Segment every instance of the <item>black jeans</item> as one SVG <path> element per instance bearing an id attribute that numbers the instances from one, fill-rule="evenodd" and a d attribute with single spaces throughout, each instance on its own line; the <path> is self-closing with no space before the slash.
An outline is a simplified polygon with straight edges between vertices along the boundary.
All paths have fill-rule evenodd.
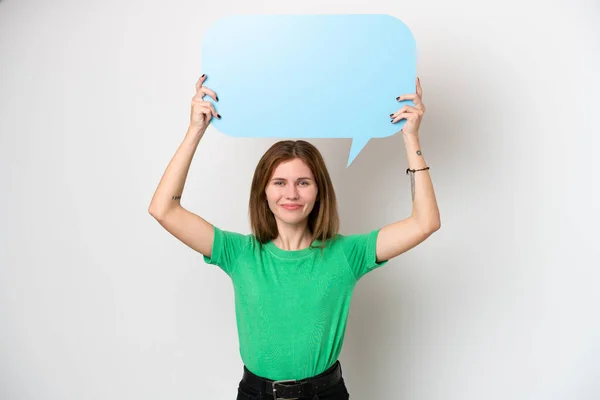
<path id="1" fill-rule="evenodd" d="M 318 394 L 312 397 L 304 397 L 298 399 L 300 400 L 347 400 L 350 398 L 343 377 L 337 384 Z M 259 391 L 245 385 L 243 381 L 240 381 L 238 389 L 238 394 L 236 400 L 273 400 L 273 396 Z M 335 367 L 339 360 L 331 368 L 316 376 L 319 377 L 326 374 Z M 245 365 L 243 369 L 246 369 Z"/>

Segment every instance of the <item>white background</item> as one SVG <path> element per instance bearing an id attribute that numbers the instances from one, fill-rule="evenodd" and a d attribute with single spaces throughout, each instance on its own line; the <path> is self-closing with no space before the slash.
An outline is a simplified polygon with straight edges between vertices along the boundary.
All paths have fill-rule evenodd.
<path id="1" fill-rule="evenodd" d="M 597 245 L 600 202 L 598 190 L 600 7 L 597 1 L 401 1 L 206 2 L 198 1 L 31 1 L 2 0 L 0 6 L 0 398 L 9 400 L 234 399 L 241 372 L 231 282 L 220 269 L 204 264 L 201 256 L 172 237 L 147 212 L 148 205 L 162 173 L 184 136 L 196 80 L 203 72 L 200 48 L 203 31 L 218 18 L 234 13 L 389 14 L 405 22 L 418 41 L 418 65 L 427 111 L 421 129 L 422 150 L 431 172 L 442 217 L 442 228 L 421 245 L 361 279 L 355 291 L 341 362 L 352 399 L 455 400 L 588 400 L 600 398 L 599 250 Z M 351 139 L 311 140 L 324 155 L 336 187 L 344 234 L 366 232 L 410 215 L 411 205 L 405 151 L 400 135 L 372 140 L 346 170 Z M 261 154 L 278 139 L 232 139 L 210 127 L 195 154 L 181 205 L 225 229 L 248 233 L 247 203 L 252 173 Z M 256 105 L 257 114 L 270 112 Z"/>

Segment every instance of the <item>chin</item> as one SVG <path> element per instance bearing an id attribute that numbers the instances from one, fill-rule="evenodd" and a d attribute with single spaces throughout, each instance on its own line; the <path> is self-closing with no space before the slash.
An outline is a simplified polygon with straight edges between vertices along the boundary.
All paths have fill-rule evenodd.
<path id="1" fill-rule="evenodd" d="M 290 225 L 297 224 L 302 222 L 307 218 L 303 216 L 301 218 L 300 216 L 295 218 L 285 217 L 279 215 L 275 217 L 280 220 L 280 221 Z"/>

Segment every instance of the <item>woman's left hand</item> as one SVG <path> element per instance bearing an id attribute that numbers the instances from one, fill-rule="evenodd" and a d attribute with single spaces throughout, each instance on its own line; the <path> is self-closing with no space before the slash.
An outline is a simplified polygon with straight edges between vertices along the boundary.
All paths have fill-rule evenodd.
<path id="1" fill-rule="evenodd" d="M 393 114 L 390 114 L 390 118 L 392 118 L 391 123 L 395 123 L 403 119 L 406 119 L 406 123 L 402 129 L 403 134 L 408 136 L 409 135 L 418 136 L 419 129 L 421 121 L 426 109 L 422 101 L 422 90 L 419 78 L 417 78 L 416 85 L 416 94 L 407 94 L 397 97 L 397 101 L 408 100 L 412 100 L 415 106 L 406 105 Z"/>

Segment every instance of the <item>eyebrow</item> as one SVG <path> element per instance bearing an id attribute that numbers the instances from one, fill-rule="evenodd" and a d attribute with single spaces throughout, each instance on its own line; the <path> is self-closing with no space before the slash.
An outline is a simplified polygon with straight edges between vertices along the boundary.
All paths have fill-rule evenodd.
<path id="1" fill-rule="evenodd" d="M 308 177 L 299 177 L 301 178 L 297 178 L 297 180 L 312 180 L 312 178 Z M 282 180 L 286 181 L 288 179 L 277 177 L 274 178 L 270 180 L 273 180 L 271 181 L 276 180 Z"/>

